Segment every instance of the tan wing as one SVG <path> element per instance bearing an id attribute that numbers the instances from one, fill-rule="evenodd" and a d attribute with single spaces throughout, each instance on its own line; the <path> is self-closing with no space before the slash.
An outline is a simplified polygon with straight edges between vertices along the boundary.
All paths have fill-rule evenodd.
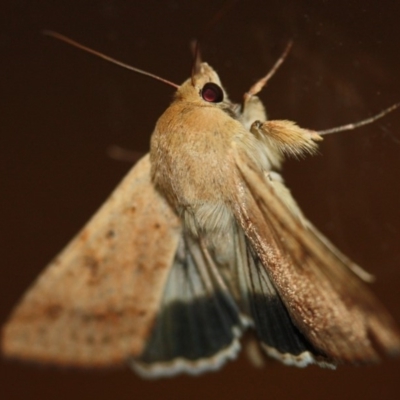
<path id="1" fill-rule="evenodd" d="M 400 352 L 400 335 L 391 317 L 358 276 L 351 272 L 358 269 L 305 220 L 292 197 L 283 184 L 259 173 L 247 157 L 236 153 L 237 165 L 243 179 L 238 185 L 238 195 L 235 213 L 279 293 L 296 325 L 311 343 L 334 361 L 351 362 L 366 362 L 379 360 L 378 350 L 388 354 Z"/>
<path id="2" fill-rule="evenodd" d="M 2 339 L 2 351 L 7 356 L 30 360 L 64 365 L 89 366 L 102 366 L 120 363 L 130 357 L 139 355 L 143 350 L 153 325 L 168 274 L 176 252 L 181 232 L 180 222 L 165 200 L 154 188 L 150 180 L 150 162 L 148 155 L 139 161 L 100 209 L 84 228 L 44 271 L 23 298 L 3 330 Z"/>

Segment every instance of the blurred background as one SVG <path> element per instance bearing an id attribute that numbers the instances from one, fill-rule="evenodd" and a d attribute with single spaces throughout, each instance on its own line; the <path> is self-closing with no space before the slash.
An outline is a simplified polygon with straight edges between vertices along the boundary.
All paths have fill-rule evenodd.
<path id="1" fill-rule="evenodd" d="M 41 34 L 42 29 L 55 30 L 120 60 L 179 83 L 189 77 L 191 65 L 190 41 L 201 33 L 222 5 L 223 1 L 200 0 L 192 2 L 182 0 L 146 1 L 67 1 L 4 0 L 1 6 L 0 21 L 1 237 L 0 319 L 2 324 L 22 294 L 47 263 L 76 233 L 106 198 L 132 165 L 107 157 L 107 148 L 114 144 L 141 153 L 147 152 L 150 134 L 158 117 L 169 104 L 173 91 L 170 87 L 110 64 Z M 400 100 L 400 31 L 398 2 L 250 0 L 237 2 L 204 36 L 201 46 L 204 59 L 216 68 L 233 100 L 240 101 L 244 92 L 274 64 L 290 38 L 295 44 L 289 57 L 261 95 L 271 119 L 291 119 L 308 128 L 323 129 L 366 118 Z M 285 164 L 283 176 L 308 217 L 347 254 L 378 278 L 372 287 L 400 324 L 400 110 L 360 130 L 330 136 L 322 143 L 320 155 L 303 161 L 290 161 Z M 218 371 L 195 378 L 184 376 L 169 380 L 143 381 L 128 369 L 97 371 L 60 370 L 0 360 L 0 399 L 123 399 L 245 399 L 394 399 L 400 395 L 400 360 L 387 360 L 377 367 L 341 367 L 335 372 L 312 367 L 302 370 L 270 363 L 263 369 L 255 369 L 243 357 Z"/>

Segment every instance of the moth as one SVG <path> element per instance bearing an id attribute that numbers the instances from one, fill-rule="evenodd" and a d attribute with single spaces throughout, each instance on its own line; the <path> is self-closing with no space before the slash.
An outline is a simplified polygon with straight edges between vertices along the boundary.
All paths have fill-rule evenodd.
<path id="1" fill-rule="evenodd" d="M 381 355 L 397 355 L 400 350 L 400 334 L 392 318 L 366 285 L 371 276 L 343 254 L 306 219 L 278 172 L 286 157 L 300 157 L 314 154 L 323 135 L 343 128 L 318 133 L 304 128 L 289 120 L 267 120 L 264 106 L 257 95 L 269 78 L 270 74 L 253 85 L 240 106 L 230 100 L 215 70 L 207 63 L 198 61 L 190 78 L 176 88 L 173 101 L 158 120 L 151 138 L 150 152 L 136 164 L 90 221 L 40 275 L 16 307 L 2 331 L 1 348 L 6 357 L 64 366 L 99 367 L 127 364 L 144 377 L 171 376 L 180 373 L 197 374 L 217 369 L 237 356 L 241 346 L 240 340 L 245 331 L 253 331 L 251 339 L 265 354 L 286 364 L 301 367 L 311 364 L 332 368 L 341 363 L 359 364 L 379 361 Z M 88 49 L 56 33 L 48 34 L 83 48 Z M 373 118 L 378 118 L 391 110 L 394 106 Z"/>

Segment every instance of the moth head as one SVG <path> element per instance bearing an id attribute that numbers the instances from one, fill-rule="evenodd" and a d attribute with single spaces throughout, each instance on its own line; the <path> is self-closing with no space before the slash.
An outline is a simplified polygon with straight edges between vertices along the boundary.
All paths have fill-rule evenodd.
<path id="1" fill-rule="evenodd" d="M 182 100 L 200 105 L 224 104 L 229 103 L 228 97 L 222 85 L 219 77 L 213 68 L 206 63 L 202 62 L 194 75 L 183 83 L 177 90 L 175 98 L 179 100 Z"/>

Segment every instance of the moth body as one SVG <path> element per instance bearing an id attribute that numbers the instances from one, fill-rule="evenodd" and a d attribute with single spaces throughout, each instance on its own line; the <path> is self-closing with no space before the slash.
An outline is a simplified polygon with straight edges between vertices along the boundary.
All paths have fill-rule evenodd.
<path id="1" fill-rule="evenodd" d="M 273 165 L 279 168 L 280 162 L 279 156 L 245 127 L 242 113 L 238 112 L 237 105 L 230 102 L 224 90 L 224 100 L 219 103 L 207 103 L 201 96 L 201 91 L 205 83 L 210 82 L 221 85 L 219 78 L 208 64 L 202 62 L 199 73 L 190 78 L 178 89 L 173 102 L 159 119 L 152 136 L 150 154 L 152 165 L 152 178 L 154 183 L 167 198 L 178 214 L 182 216 L 194 234 L 198 230 L 206 232 L 218 231 L 223 232 L 232 224 L 233 215 L 230 206 L 236 199 L 236 191 L 240 182 L 239 171 L 236 167 L 235 152 L 243 153 L 261 171 L 270 171 Z M 265 114 L 260 100 L 257 115 L 265 120 Z"/>
<path id="2" fill-rule="evenodd" d="M 281 164 L 286 156 L 298 157 L 314 153 L 321 138 L 316 132 L 301 128 L 291 121 L 267 121 L 264 106 L 256 95 L 265 82 L 251 89 L 241 108 L 229 100 L 215 71 L 207 63 L 201 63 L 194 74 L 178 88 L 172 103 L 158 120 L 151 139 L 150 153 L 137 163 L 105 203 L 83 229 L 43 272 L 18 304 L 2 332 L 2 351 L 6 356 L 53 364 L 98 367 L 127 363 L 145 377 L 171 376 L 181 372 L 196 374 L 217 369 L 239 353 L 241 335 L 250 328 L 253 332 L 253 340 L 266 354 L 286 364 L 302 367 L 312 364 L 333 368 L 340 363 L 365 363 L 379 360 L 381 354 L 396 355 L 400 350 L 400 335 L 392 318 L 363 282 L 369 276 L 338 250 L 306 219 L 279 175 Z"/>

